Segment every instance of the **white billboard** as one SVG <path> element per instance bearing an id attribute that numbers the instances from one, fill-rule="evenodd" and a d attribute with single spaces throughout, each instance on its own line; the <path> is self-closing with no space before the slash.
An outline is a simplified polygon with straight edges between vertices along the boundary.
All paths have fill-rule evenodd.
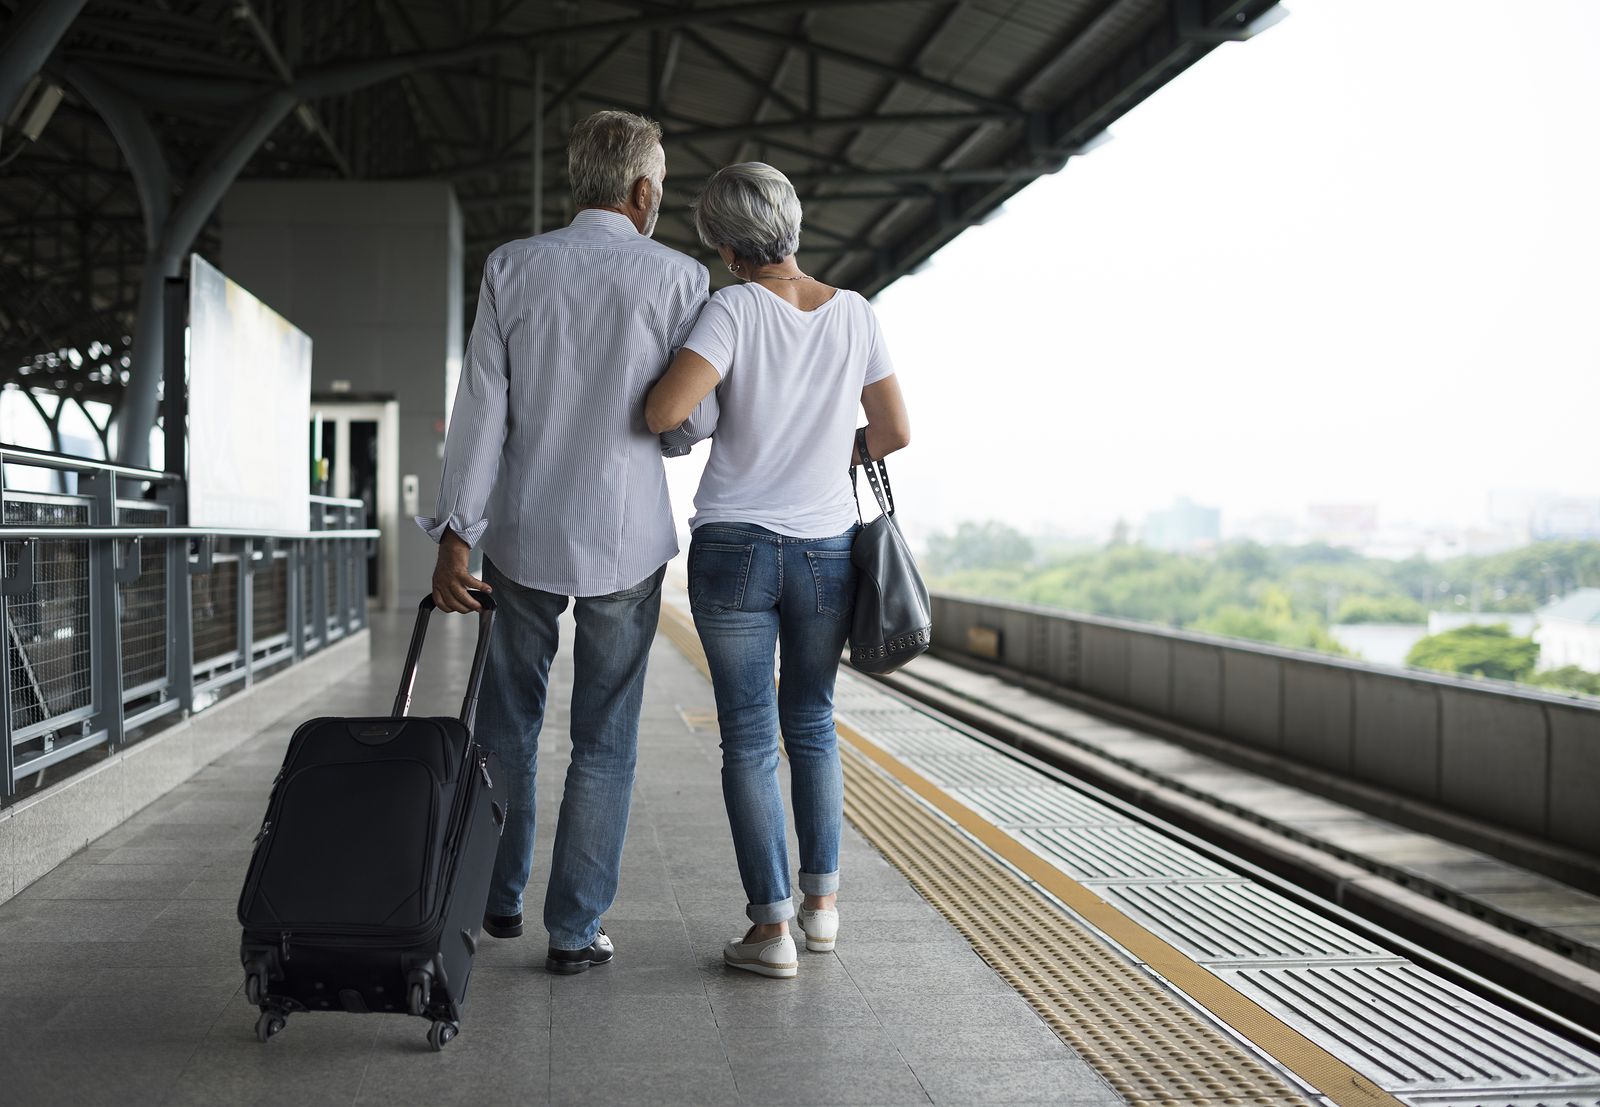
<path id="1" fill-rule="evenodd" d="M 197 527 L 301 531 L 307 530 L 310 457 L 309 424 L 312 342 L 307 335 L 196 255 L 191 263 L 190 296 L 188 463 L 189 525 Z"/>

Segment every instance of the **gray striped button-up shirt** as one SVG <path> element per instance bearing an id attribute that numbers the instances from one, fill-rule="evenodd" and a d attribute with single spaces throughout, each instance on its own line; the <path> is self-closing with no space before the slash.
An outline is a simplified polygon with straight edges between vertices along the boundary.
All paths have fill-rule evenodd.
<path id="1" fill-rule="evenodd" d="M 566 228 L 504 245 L 489 256 L 449 426 L 436 516 L 416 521 L 437 542 L 448 528 L 485 553 L 509 578 L 531 588 L 572 596 L 606 595 L 638 583 L 675 555 L 678 550 L 658 438 L 644 424 L 644 397 L 689 333 L 707 297 L 708 272 L 695 260 L 641 235 L 623 214 L 586 208 Z"/>

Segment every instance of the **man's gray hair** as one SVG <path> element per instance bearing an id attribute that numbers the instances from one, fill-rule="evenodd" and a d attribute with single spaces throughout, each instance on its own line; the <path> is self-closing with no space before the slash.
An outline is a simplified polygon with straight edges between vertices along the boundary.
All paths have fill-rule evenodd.
<path id="1" fill-rule="evenodd" d="M 738 260 L 753 264 L 774 264 L 798 249 L 802 215 L 801 205 L 792 184 L 782 172 L 763 162 L 746 162 L 727 166 L 714 173 L 692 206 L 693 218 L 700 239 L 708 248 L 728 247 Z"/>
<path id="2" fill-rule="evenodd" d="M 659 184 L 665 171 L 665 158 L 659 147 L 662 133 L 658 123 L 628 112 L 608 110 L 598 112 L 576 124 L 571 133 L 568 150 L 570 185 L 574 203 L 579 207 L 619 207 L 627 203 L 629 191 L 639 178 L 649 178 Z"/>

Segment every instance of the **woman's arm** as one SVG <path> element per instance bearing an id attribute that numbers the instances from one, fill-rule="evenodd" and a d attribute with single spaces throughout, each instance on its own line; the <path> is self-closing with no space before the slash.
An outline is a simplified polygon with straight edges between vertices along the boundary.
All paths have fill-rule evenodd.
<path id="1" fill-rule="evenodd" d="M 701 402 L 719 383 L 720 375 L 710 362 L 689 348 L 682 348 L 666 372 L 651 389 L 646 402 L 645 417 L 649 432 L 657 434 L 676 428 L 685 422 Z"/>
<path id="2" fill-rule="evenodd" d="M 911 440 L 909 418 L 896 376 L 892 374 L 866 387 L 862 390 L 861 403 L 867 417 L 867 445 L 874 458 L 880 459 L 909 445 Z M 852 445 L 852 466 L 861 463 Z"/>

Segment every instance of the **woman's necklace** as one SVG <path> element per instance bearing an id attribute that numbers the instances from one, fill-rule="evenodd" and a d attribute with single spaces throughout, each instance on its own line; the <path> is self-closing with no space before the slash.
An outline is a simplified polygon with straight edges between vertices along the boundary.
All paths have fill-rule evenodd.
<path id="1" fill-rule="evenodd" d="M 745 267 L 735 261 L 728 264 L 728 272 L 741 280 L 817 280 L 809 274 L 801 274 L 796 277 L 784 277 L 778 274 L 757 274 L 747 277 L 739 271 Z"/>
<path id="2" fill-rule="evenodd" d="M 758 274 L 754 279 L 771 279 L 789 281 L 810 280 L 815 279 L 806 274 L 802 273 L 796 276 L 787 276 L 772 274 Z"/>

